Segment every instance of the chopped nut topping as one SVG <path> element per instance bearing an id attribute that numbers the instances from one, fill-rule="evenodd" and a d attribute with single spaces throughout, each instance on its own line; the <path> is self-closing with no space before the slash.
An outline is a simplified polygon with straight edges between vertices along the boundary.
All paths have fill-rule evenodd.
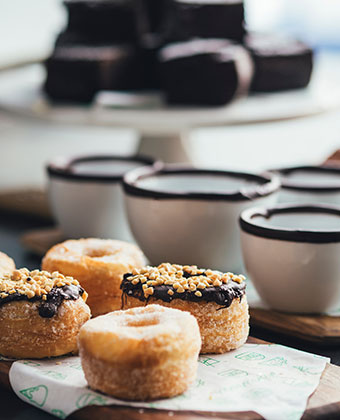
<path id="1" fill-rule="evenodd" d="M 35 270 L 30 272 L 26 267 L 18 270 L 14 270 L 12 274 L 7 274 L 0 278 L 0 298 L 5 298 L 11 294 L 18 293 L 21 295 L 26 295 L 28 299 L 30 299 L 36 296 L 42 296 L 43 301 L 47 299 L 47 294 L 55 287 L 62 287 L 66 285 L 74 285 L 79 286 L 79 282 L 71 277 L 67 276 L 67 277 L 58 272 L 48 273 L 50 272 Z"/>
<path id="2" fill-rule="evenodd" d="M 147 266 L 140 269 L 134 269 L 125 279 L 136 285 L 141 282 L 145 299 L 154 293 L 154 287 L 162 285 L 173 286 L 167 292 L 171 297 L 175 293 L 183 293 L 186 291 L 193 293 L 198 297 L 202 296 L 201 290 L 211 287 L 220 287 L 229 281 L 233 281 L 237 283 L 241 283 L 245 280 L 245 276 L 241 275 L 236 275 L 232 273 L 223 273 L 219 271 L 209 269 L 205 270 L 194 266 L 164 263 L 156 267 Z"/>

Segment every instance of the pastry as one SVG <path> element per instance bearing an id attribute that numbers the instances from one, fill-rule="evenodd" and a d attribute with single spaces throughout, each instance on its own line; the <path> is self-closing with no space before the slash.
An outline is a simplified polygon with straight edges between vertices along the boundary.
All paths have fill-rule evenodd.
<path id="1" fill-rule="evenodd" d="M 133 46 L 121 45 L 113 45 L 109 46 L 103 45 L 90 45 L 68 44 L 65 40 L 65 45 L 62 45 L 62 39 L 52 54 L 45 63 L 47 74 L 44 89 L 49 98 L 56 101 L 75 102 L 88 102 L 92 101 L 96 93 L 101 90 L 132 90 L 140 87 L 141 83 L 141 78 L 139 68 L 139 53 Z"/>
<path id="2" fill-rule="evenodd" d="M 155 305 L 151 305 L 144 308 L 136 308 L 125 311 L 117 311 L 91 320 L 82 327 L 79 336 L 79 352 L 84 373 L 90 387 L 118 398 L 129 400 L 147 400 L 171 397 L 183 393 L 195 379 L 197 368 L 197 360 L 201 342 L 198 325 L 196 319 L 188 313 Z"/>
<path id="3" fill-rule="evenodd" d="M 222 39 L 197 39 L 184 42 L 169 44 L 161 49 L 159 55 L 162 86 L 164 90 L 167 102 L 171 104 L 194 105 L 211 105 L 218 106 L 225 105 L 238 96 L 246 94 L 253 74 L 253 65 L 249 54 L 243 47 Z"/>
<path id="4" fill-rule="evenodd" d="M 12 258 L 11 258 L 6 254 L 2 252 L 0 252 L 0 277 L 5 274 L 12 273 L 15 269 L 15 264 Z"/>
<path id="5" fill-rule="evenodd" d="M 160 34 L 163 30 L 163 25 L 166 17 L 168 13 L 168 6 L 169 0 L 142 0 L 142 6 L 144 10 L 147 21 L 147 31 L 150 33 L 155 33 Z"/>
<path id="6" fill-rule="evenodd" d="M 249 33 L 245 38 L 244 46 L 251 52 L 254 63 L 254 75 L 250 90 L 257 92 L 270 92 L 301 88 L 306 87 L 310 81 L 313 65 L 313 53 L 310 47 L 302 42 L 282 36 L 273 34 Z"/>
<path id="7" fill-rule="evenodd" d="M 161 88 L 160 73 L 159 67 L 158 54 L 162 45 L 162 40 L 156 35 L 149 34 L 151 35 L 144 37 L 141 41 L 140 49 L 141 69 L 143 81 L 141 86 L 146 90 L 158 90 Z"/>
<path id="8" fill-rule="evenodd" d="M 136 42 L 140 36 L 146 29 L 147 21 L 142 9 L 141 4 L 139 0 L 66 0 L 64 3 L 68 13 L 68 22 L 66 30 L 67 32 L 89 37 L 92 41 L 109 43 L 124 42 Z"/>
<path id="9" fill-rule="evenodd" d="M 238 41 L 242 40 L 245 32 L 244 25 L 244 4 L 243 0 L 173 0 L 173 11 L 170 15 L 169 30 L 171 39 L 176 40 L 183 40 L 197 37 L 200 38 L 219 38 L 230 39 Z"/>
<path id="10" fill-rule="evenodd" d="M 87 293 L 82 289 L 77 281 L 70 277 L 65 277 L 59 273 L 55 272 L 51 274 L 45 271 L 34 270 L 30 272 L 27 268 L 23 268 L 0 278 L 0 354 L 7 357 L 16 358 L 42 358 L 62 355 L 77 352 L 77 338 L 80 328 L 90 317 L 90 310 L 86 303 Z"/>
<path id="11" fill-rule="evenodd" d="M 69 240 L 54 246 L 47 252 L 42 262 L 42 268 L 50 272 L 57 271 L 77 279 L 88 294 L 88 299 L 87 304 L 90 306 L 93 317 L 99 315 L 119 309 L 121 309 L 121 294 L 120 285 L 123 274 L 135 268 L 141 267 L 144 263 L 144 257 L 139 248 L 132 244 L 116 240 L 109 240 L 90 238 L 89 239 Z"/>
<path id="12" fill-rule="evenodd" d="M 175 264 L 164 263 L 156 267 L 146 267 L 134 270 L 130 273 L 125 274 L 121 286 L 123 293 L 123 309 L 153 304 L 157 304 L 190 312 L 198 320 L 202 341 L 201 353 L 223 353 L 237 348 L 244 344 L 248 336 L 249 330 L 249 317 L 247 300 L 245 294 L 245 287 L 244 275 L 237 276 L 231 273 L 222 273 L 218 271 L 199 269 L 195 266 L 183 266 Z"/>

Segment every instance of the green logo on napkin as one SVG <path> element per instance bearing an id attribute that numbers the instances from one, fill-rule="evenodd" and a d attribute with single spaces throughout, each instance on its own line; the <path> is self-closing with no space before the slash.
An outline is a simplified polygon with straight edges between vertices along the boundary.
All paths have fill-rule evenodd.
<path id="1" fill-rule="evenodd" d="M 48 371 L 44 371 L 40 373 L 44 375 L 45 375 L 57 380 L 63 380 L 67 378 L 67 376 L 66 375 L 59 372 L 54 371 L 50 370 Z"/>
<path id="2" fill-rule="evenodd" d="M 270 366 L 283 366 L 287 365 L 287 360 L 283 357 L 276 357 L 262 362 L 259 364 Z"/>
<path id="3" fill-rule="evenodd" d="M 81 372 L 82 368 L 82 367 L 80 363 L 74 363 L 68 366 L 73 369 L 80 370 Z"/>
<path id="4" fill-rule="evenodd" d="M 242 353 L 237 355 L 234 357 L 240 360 L 251 361 L 257 361 L 265 359 L 265 356 L 262 354 L 254 352 L 244 352 Z"/>
<path id="5" fill-rule="evenodd" d="M 43 407 L 46 401 L 48 394 L 48 388 L 44 385 L 40 385 L 32 387 L 19 391 L 23 395 L 33 403 L 39 407 Z"/>
<path id="6" fill-rule="evenodd" d="M 51 411 L 51 415 L 52 414 L 61 419 L 65 419 L 67 416 L 62 410 L 56 409 L 52 409 Z"/>
<path id="7" fill-rule="evenodd" d="M 198 362 L 203 364 L 207 366 L 214 367 L 214 365 L 220 363 L 219 361 L 214 359 L 210 357 L 200 357 L 198 361 Z"/>
<path id="8" fill-rule="evenodd" d="M 28 366 L 36 367 L 41 366 L 41 364 L 36 362 L 28 361 L 19 361 L 19 363 L 21 363 L 25 365 L 30 365 Z"/>
<path id="9" fill-rule="evenodd" d="M 93 393 L 87 393 L 80 396 L 77 401 L 76 404 L 77 407 L 80 408 L 91 405 L 105 405 L 107 402 L 107 400 L 101 396 Z"/>
<path id="10" fill-rule="evenodd" d="M 305 374 L 316 375 L 323 373 L 319 371 L 314 371 L 313 368 L 309 367 L 301 366 L 293 366 L 293 368 L 295 368 L 299 370 L 301 372 Z"/>
<path id="11" fill-rule="evenodd" d="M 227 369 L 229 370 L 222 371 L 217 374 L 220 376 L 230 376 L 228 377 L 237 376 L 248 376 L 248 372 L 243 370 L 235 369 Z"/>

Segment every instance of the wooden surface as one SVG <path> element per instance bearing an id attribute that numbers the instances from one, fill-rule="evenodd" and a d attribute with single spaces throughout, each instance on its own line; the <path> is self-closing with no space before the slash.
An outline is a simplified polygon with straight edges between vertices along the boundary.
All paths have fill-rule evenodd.
<path id="1" fill-rule="evenodd" d="M 21 242 L 25 248 L 41 257 L 45 255 L 45 254 L 52 246 L 65 240 L 60 230 L 56 228 L 43 228 L 41 229 L 33 230 L 27 232 L 21 236 Z"/>
<path id="2" fill-rule="evenodd" d="M 340 317 L 333 317 L 322 315 L 306 315 L 288 314 L 272 310 L 259 309 L 255 308 L 250 308 L 250 321 L 251 325 L 267 329 L 273 331 L 279 331 L 283 334 L 301 339 L 302 340 L 315 343 L 326 346 L 340 344 Z"/>
<path id="3" fill-rule="evenodd" d="M 52 220 L 52 215 L 49 207 L 47 195 L 45 191 L 37 189 L 19 189 L 15 190 L 1 191 L 0 194 L 0 209 L 15 213 L 33 216 L 41 218 L 47 220 Z"/>
<path id="4" fill-rule="evenodd" d="M 114 406 L 88 406 L 72 414 L 68 419 L 79 420 L 92 420 L 96 418 L 102 420 L 124 420 L 128 419 L 135 420 L 162 420 L 171 418 L 175 420 L 201 420 L 205 418 L 245 420 L 259 420 L 263 418 L 254 412 L 217 413 L 201 412 L 171 412 L 160 410 L 138 409 Z M 311 396 L 308 401 L 307 408 L 302 419 L 305 420 L 311 420 L 323 418 L 328 420 L 340 418 L 340 367 L 328 363 L 322 376 L 320 383 L 317 389 Z M 11 362 L 0 361 L 0 386 L 10 388 L 8 376 Z M 250 337 L 247 342 L 254 343 L 265 343 L 264 341 Z"/>

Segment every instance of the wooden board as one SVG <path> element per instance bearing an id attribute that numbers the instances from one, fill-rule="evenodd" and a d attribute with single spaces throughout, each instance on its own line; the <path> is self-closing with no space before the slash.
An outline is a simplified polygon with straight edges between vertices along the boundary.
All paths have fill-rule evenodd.
<path id="1" fill-rule="evenodd" d="M 250 322 L 252 326 L 259 327 L 272 331 L 279 332 L 286 335 L 298 338 L 302 340 L 326 346 L 338 344 L 340 343 L 340 317 L 332 317 L 324 315 L 306 315 L 290 314 L 271 310 L 252 308 L 250 308 Z"/>
<path id="2" fill-rule="evenodd" d="M 38 255 L 42 257 L 52 246 L 56 244 L 64 241 L 65 239 L 61 231 L 57 228 L 44 228 L 25 232 L 21 237 L 21 242 L 25 248 Z"/>
<path id="3" fill-rule="evenodd" d="M 245 420 L 260 420 L 264 418 L 253 412 L 214 413 L 208 412 L 170 412 L 163 410 L 139 409 L 115 406 L 88 406 L 72 414 L 68 419 L 81 420 L 92 420 L 95 418 L 102 420 L 156 420 L 169 419 L 170 415 L 173 420 L 201 420 L 205 418 Z M 310 397 L 308 401 L 307 408 L 302 418 L 304 420 L 315 420 L 321 417 L 325 419 L 340 418 L 340 367 L 328 363 L 322 375 L 318 388 Z M 9 377 L 9 373 L 11 362 L 0 361 L 0 386 L 10 389 Z M 251 337 L 248 340 L 249 343 L 257 343 L 264 344 L 267 342 Z"/>
<path id="4" fill-rule="evenodd" d="M 14 190 L 0 191 L 0 210 L 3 210 L 14 213 L 38 217 L 47 220 L 52 220 L 52 215 L 49 207 L 47 195 L 45 191 L 37 189 L 18 189 Z"/>

